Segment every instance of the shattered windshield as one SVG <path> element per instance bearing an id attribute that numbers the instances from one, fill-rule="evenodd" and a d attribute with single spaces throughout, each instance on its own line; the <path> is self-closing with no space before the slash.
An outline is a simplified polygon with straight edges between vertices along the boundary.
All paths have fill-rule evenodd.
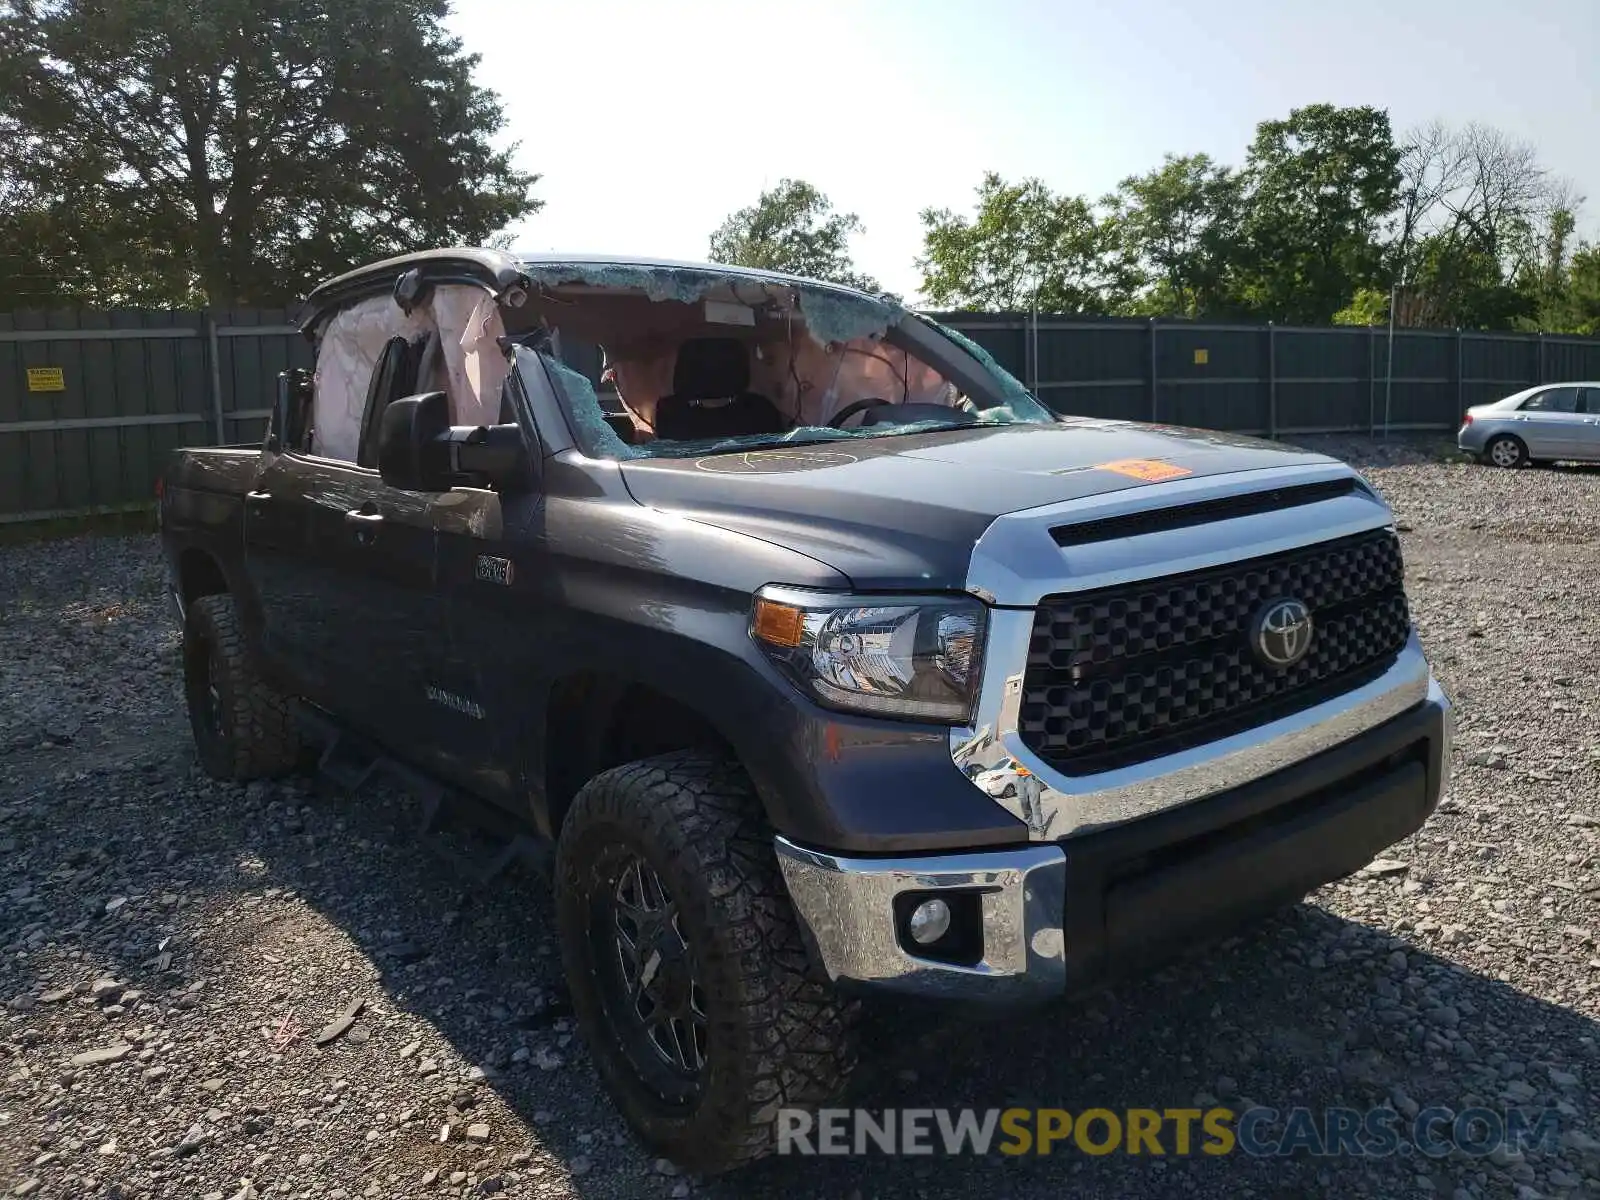
<path id="1" fill-rule="evenodd" d="M 517 312 L 533 328 L 517 339 L 536 350 L 563 393 L 584 451 L 597 458 L 693 457 L 767 447 L 1007 424 L 1053 422 L 1054 416 L 979 346 L 886 298 L 759 275 L 704 268 L 625 264 L 528 265 L 536 292 Z"/>

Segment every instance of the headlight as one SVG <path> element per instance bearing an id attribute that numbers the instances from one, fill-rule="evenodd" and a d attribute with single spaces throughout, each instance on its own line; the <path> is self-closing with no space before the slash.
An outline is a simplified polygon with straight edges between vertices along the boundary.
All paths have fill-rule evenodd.
<path id="1" fill-rule="evenodd" d="M 968 598 L 839 595 L 770 586 L 757 593 L 749 623 L 752 637 L 801 690 L 826 707 L 867 714 L 954 724 L 969 720 L 978 688 L 987 615 L 982 603 Z"/>

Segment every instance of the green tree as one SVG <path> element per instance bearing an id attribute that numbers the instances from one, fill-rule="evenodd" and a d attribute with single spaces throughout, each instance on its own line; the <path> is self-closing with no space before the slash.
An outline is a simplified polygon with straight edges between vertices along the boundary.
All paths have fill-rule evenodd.
<path id="1" fill-rule="evenodd" d="M 1406 134 L 1401 166 L 1400 202 L 1387 251 L 1389 274 L 1406 282 L 1397 317 L 1400 323 L 1534 329 L 1547 324 L 1567 283 L 1567 265 L 1581 197 L 1542 165 L 1535 146 L 1478 123 L 1455 129 L 1437 123 Z"/>
<path id="2" fill-rule="evenodd" d="M 1126 303 L 1132 290 L 1124 268 L 1115 256 L 1116 232 L 1114 221 L 1100 216 L 1083 197 L 1054 193 L 1038 178 L 1011 184 L 989 171 L 977 189 L 976 211 L 970 218 L 945 209 L 929 209 L 920 214 L 924 229 L 924 252 L 916 262 L 923 275 L 921 291 L 933 305 L 943 308 L 993 311 L 1038 309 L 1053 313 L 1103 312 Z"/>
<path id="3" fill-rule="evenodd" d="M 709 257 L 713 262 L 787 272 L 877 292 L 878 282 L 854 269 L 848 248 L 851 236 L 865 230 L 855 213 L 835 213 L 833 203 L 811 184 L 801 180 L 783 179 L 772 189 L 762 192 L 755 204 L 732 213 L 710 237 Z"/>
<path id="4" fill-rule="evenodd" d="M 1385 217 L 1396 209 L 1400 182 L 1400 150 L 1395 145 L 1387 113 L 1380 109 L 1319 104 L 1293 110 L 1286 119 L 1260 123 L 1244 169 L 1248 193 L 1242 231 L 1245 249 L 1240 297 L 1256 315 L 1286 322 L 1324 324 L 1349 304 L 1358 289 L 1387 284 L 1378 234 Z"/>
<path id="5" fill-rule="evenodd" d="M 1390 299 L 1389 293 L 1372 288 L 1362 288 L 1357 291 L 1350 305 L 1334 314 L 1331 322 L 1336 325 L 1361 326 L 1373 326 L 1387 323 Z"/>
<path id="6" fill-rule="evenodd" d="M 1158 169 L 1122 180 L 1117 193 L 1105 199 L 1126 264 L 1142 287 L 1134 306 L 1153 315 L 1220 316 L 1231 308 L 1230 283 L 1239 255 L 1239 221 L 1241 213 L 1242 179 L 1237 173 L 1202 154 L 1180 157 L 1168 154 Z"/>
<path id="7" fill-rule="evenodd" d="M 1397 323 L 1415 326 L 1486 328 L 1510 328 L 1520 320 L 1531 320 L 1536 310 L 1537 298 L 1505 281 L 1497 258 L 1471 238 L 1452 230 L 1425 236 L 1417 245 L 1414 272 L 1406 289 L 1406 301 L 1397 312 Z"/>
<path id="8" fill-rule="evenodd" d="M 541 205 L 529 193 L 537 178 L 512 167 L 513 150 L 492 146 L 504 120 L 496 96 L 471 82 L 476 60 L 443 30 L 445 0 L 99 0 L 0 0 L 0 134 L 26 218 L 0 224 L 0 261 L 58 278 L 61 292 L 87 301 L 266 305 L 287 302 L 316 280 L 366 260 L 434 245 L 481 242 Z M 26 227 L 48 231 L 45 243 L 18 243 Z"/>
<path id="9" fill-rule="evenodd" d="M 1513 285 L 1527 295 L 1537 313 L 1530 323 L 1536 328 L 1554 328 L 1561 319 L 1564 296 L 1571 283 L 1572 240 L 1576 230 L 1576 217 L 1568 208 L 1561 208 L 1551 213 L 1540 236 L 1536 235 L 1537 248 L 1512 280 Z"/>
<path id="10" fill-rule="evenodd" d="M 1560 289 L 1548 298 L 1540 319 L 1542 327 L 1550 331 L 1600 337 L 1600 244 L 1583 244 L 1572 254 Z"/>
<path id="11" fill-rule="evenodd" d="M 50 294 L 54 275 L 45 268 L 44 254 L 52 240 L 47 215 L 35 194 L 8 169 L 0 169 L 0 307 L 36 307 L 30 302 L 34 297 Z"/>

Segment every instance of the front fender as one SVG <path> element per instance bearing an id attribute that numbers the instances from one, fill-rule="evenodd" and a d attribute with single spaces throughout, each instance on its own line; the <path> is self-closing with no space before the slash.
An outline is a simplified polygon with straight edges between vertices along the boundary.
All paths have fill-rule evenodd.
<path id="1" fill-rule="evenodd" d="M 1027 840 L 1024 826 L 971 783 L 951 761 L 948 727 L 845 715 L 822 709 L 800 694 L 769 662 L 748 636 L 745 612 L 659 611 L 668 621 L 652 629 L 631 628 L 627 641 L 607 637 L 604 623 L 581 640 L 592 648 L 610 643 L 612 650 L 583 655 L 580 667 L 619 681 L 641 684 L 700 716 L 727 742 L 753 780 L 775 832 L 807 845 L 860 854 L 953 850 L 1016 844 Z"/>
<path id="2" fill-rule="evenodd" d="M 638 506 L 608 470 L 579 471 L 552 459 L 550 496 L 519 511 L 508 511 L 501 547 L 480 543 L 473 550 L 516 558 L 510 587 L 472 582 L 463 562 L 448 568 L 464 579 L 451 596 L 453 648 L 488 710 L 499 714 L 496 757 L 516 779 L 536 825 L 552 832 L 551 798 L 545 794 L 551 758 L 544 740 L 563 682 L 581 674 L 645 686 L 707 722 L 747 767 L 777 831 L 809 845 L 861 853 L 985 846 L 1026 841 L 1022 825 L 972 785 L 950 760 L 947 727 L 830 714 L 805 698 L 771 665 L 746 632 L 752 593 L 767 583 L 841 590 L 850 583 L 839 571 L 787 547 Z"/>

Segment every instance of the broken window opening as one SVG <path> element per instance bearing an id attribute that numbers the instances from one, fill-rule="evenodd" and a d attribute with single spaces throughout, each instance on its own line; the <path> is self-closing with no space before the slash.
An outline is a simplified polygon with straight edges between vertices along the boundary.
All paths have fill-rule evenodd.
<path id="1" fill-rule="evenodd" d="M 540 279 L 524 303 L 508 314 L 514 341 L 543 344 L 539 353 L 564 394 L 584 453 L 600 458 L 684 457 L 761 445 L 876 437 L 966 426 L 1053 422 L 1054 416 L 987 356 L 950 337 L 948 332 L 888 301 L 840 290 L 699 269 L 574 267 Z M 648 279 L 618 276 L 613 271 L 646 271 Z M 920 327 L 920 337 L 907 334 L 911 322 Z"/>

